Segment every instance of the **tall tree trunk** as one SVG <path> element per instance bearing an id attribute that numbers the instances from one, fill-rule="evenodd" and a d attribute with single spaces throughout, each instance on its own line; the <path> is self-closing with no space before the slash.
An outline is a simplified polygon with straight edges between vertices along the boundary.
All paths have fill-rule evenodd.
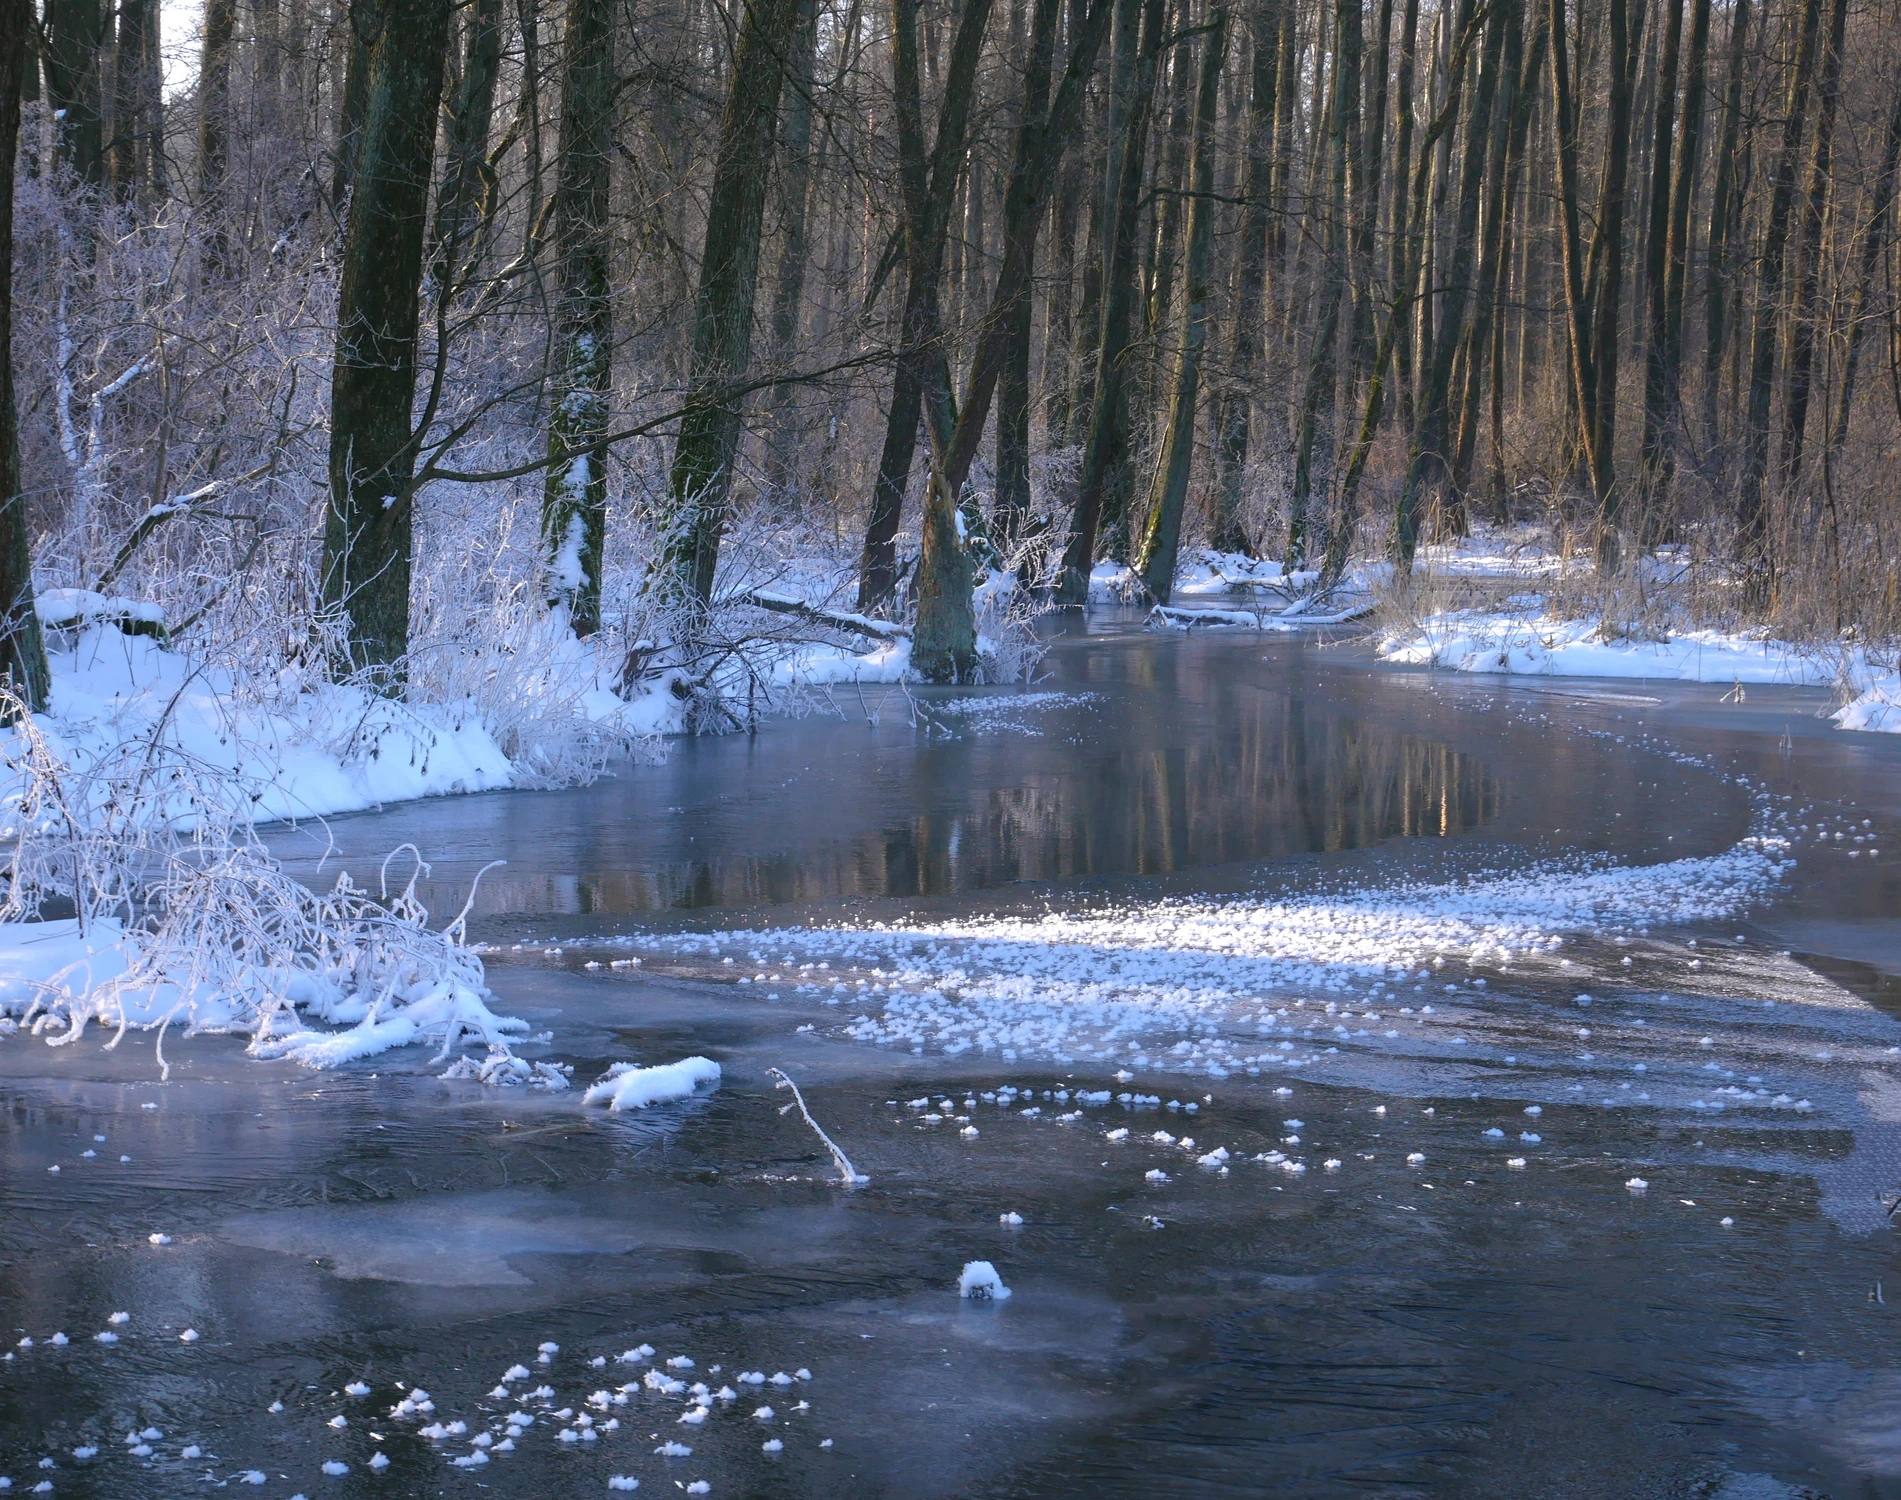
<path id="1" fill-rule="evenodd" d="M 385 669 L 390 689 L 399 687 L 407 645 L 416 432 L 412 425 L 427 204 L 450 20 L 449 0 L 391 0 L 382 34 L 373 50 L 350 219 L 343 252 L 331 402 L 330 493 L 325 525 L 322 588 L 323 602 L 348 620 L 348 667 Z"/>
<path id="2" fill-rule="evenodd" d="M 1381 423 L 1392 371 L 1397 366 L 1397 350 L 1407 340 L 1416 300 L 1421 300 L 1418 269 L 1425 250 L 1429 180 L 1438 143 L 1453 123 L 1462 97 L 1467 58 L 1477 19 L 1473 0 L 1461 0 L 1458 32 L 1444 100 L 1423 136 L 1406 197 L 1411 206 L 1407 223 L 1393 226 L 1401 247 L 1395 263 L 1390 302 L 1371 370 L 1360 424 L 1339 489 L 1339 505 L 1329 530 L 1319 574 L 1320 587 L 1332 588 L 1343 576 L 1358 526 L 1357 492 Z"/>
<path id="3" fill-rule="evenodd" d="M 1085 607 L 1099 531 L 1113 533 L 1125 507 L 1128 453 L 1127 362 L 1137 290 L 1137 224 L 1146 153 L 1148 121 L 1154 93 L 1157 58 L 1165 17 L 1164 0 L 1140 0 L 1140 44 L 1132 48 L 1135 64 L 1124 107 L 1123 140 L 1111 156 L 1115 197 L 1106 215 L 1108 247 L 1104 277 L 1102 329 L 1097 352 L 1094 397 L 1080 483 L 1057 591 L 1057 604 L 1067 608 Z M 1133 32 L 1137 0 L 1121 0 L 1116 13 L 1117 51 L 1121 50 L 1125 19 Z"/>
<path id="4" fill-rule="evenodd" d="M 1349 57 L 1351 40 L 1359 35 L 1348 19 L 1356 0 L 1336 6 L 1336 53 L 1332 72 L 1334 87 L 1327 109 L 1329 203 L 1322 266 L 1320 309 L 1311 346 L 1296 436 L 1284 566 L 1291 571 L 1306 565 L 1317 462 L 1320 466 L 1319 490 L 1323 501 L 1327 495 L 1333 457 L 1340 313 L 1348 291 L 1349 226 L 1347 220 L 1349 158 L 1347 120 L 1359 103 L 1344 92 L 1345 81 L 1358 76 L 1358 59 Z"/>
<path id="5" fill-rule="evenodd" d="M 1281 7 L 1287 0 L 1253 0 L 1249 15 L 1251 62 L 1241 236 L 1228 358 L 1228 378 L 1218 403 L 1215 424 L 1218 447 L 1211 543 L 1216 549 L 1252 554 L 1253 546 L 1242 521 L 1243 490 L 1249 451 L 1257 367 L 1268 318 L 1267 271 L 1272 203 L 1272 153 Z"/>
<path id="6" fill-rule="evenodd" d="M 1155 204 L 1153 233 L 1145 303 L 1145 336 L 1151 350 L 1151 361 L 1160 361 L 1160 332 L 1169 325 L 1185 211 L 1179 188 L 1189 169 L 1191 115 L 1195 100 L 1192 38 L 1180 34 L 1192 29 L 1192 0 L 1175 0 L 1177 38 L 1170 61 L 1168 116 L 1158 150 L 1157 177 L 1163 191 Z"/>
<path id="7" fill-rule="evenodd" d="M 517 0 L 518 24 L 522 46 L 517 109 L 527 159 L 525 165 L 526 189 L 522 256 L 531 262 L 538 249 L 542 229 L 543 177 L 542 114 L 539 101 L 540 69 L 540 0 Z"/>
<path id="8" fill-rule="evenodd" d="M 1396 107 L 1395 176 L 1389 270 L 1389 296 L 1407 298 L 1405 305 L 1411 315 L 1410 286 L 1403 286 L 1400 279 L 1402 267 L 1409 264 L 1410 273 L 1416 277 L 1420 269 L 1417 256 L 1407 262 L 1407 230 L 1413 210 L 1414 177 L 1423 183 L 1426 175 L 1416 170 L 1412 157 L 1420 0 L 1405 0 L 1402 40 L 1396 79 Z M 1400 395 L 1402 423 L 1411 430 L 1409 338 L 1401 338 L 1394 351 L 1399 365 L 1393 382 Z"/>
<path id="9" fill-rule="evenodd" d="M 1632 85 L 1643 20 L 1642 0 L 1633 26 L 1627 0 L 1609 0 L 1610 73 L 1604 158 L 1590 262 L 1597 271 L 1591 290 L 1593 368 L 1598 388 L 1590 411 L 1595 429 L 1590 445 L 1593 482 L 1598 505 L 1598 564 L 1601 572 L 1614 572 L 1619 563 L 1618 532 L 1622 497 L 1615 470 L 1615 430 L 1620 346 L 1619 329 L 1623 283 L 1624 218 L 1633 117 Z"/>
<path id="10" fill-rule="evenodd" d="M 1718 409 L 1723 359 L 1730 330 L 1727 318 L 1730 297 L 1729 268 L 1731 238 L 1740 220 L 1746 177 L 1738 175 L 1737 162 L 1743 119 L 1747 34 L 1750 0 L 1735 0 L 1730 20 L 1730 52 L 1724 99 L 1723 126 L 1715 159 L 1716 174 L 1711 199 L 1704 298 L 1706 323 L 1702 401 L 1704 445 L 1718 449 Z"/>
<path id="11" fill-rule="evenodd" d="M 1444 272 L 1440 327 L 1435 337 L 1432 362 L 1420 393 L 1408 467 L 1396 512 L 1392 553 L 1401 568 L 1410 570 L 1417 546 L 1422 500 L 1442 495 L 1450 474 L 1452 373 L 1455 358 L 1465 342 L 1478 235 L 1481 188 L 1494 133 L 1494 99 L 1498 95 L 1508 21 L 1502 9 L 1488 17 L 1477 84 L 1465 125 L 1457 220 Z"/>
<path id="12" fill-rule="evenodd" d="M 128 200 L 153 192 L 156 154 L 163 151 L 158 133 L 159 77 L 153 63 L 157 53 L 159 14 L 153 0 L 120 0 L 113 60 L 113 102 L 114 128 L 108 153 L 109 176 L 116 196 Z"/>
<path id="13" fill-rule="evenodd" d="M 1510 237 L 1506 220 L 1513 200 L 1533 93 L 1526 85 L 1525 51 L 1521 14 L 1515 6 L 1505 10 L 1506 31 L 1502 74 L 1494 106 L 1477 289 L 1472 306 L 1471 329 L 1466 342 L 1457 439 L 1451 469 L 1451 502 L 1457 522 L 1455 529 L 1463 535 L 1469 528 L 1468 497 L 1475 461 L 1484 371 L 1495 361 L 1499 343 L 1494 334 L 1501 320 L 1500 309 Z M 1542 36 L 1534 39 L 1533 70 L 1537 67 Z"/>
<path id="14" fill-rule="evenodd" d="M 54 113 L 55 166 L 70 170 L 78 182 L 89 188 L 102 188 L 106 182 L 102 101 L 101 54 L 107 23 L 104 0 L 47 0 L 44 28 L 46 91 L 47 101 Z M 210 17 L 207 13 L 207 43 L 210 38 Z"/>
<path id="15" fill-rule="evenodd" d="M 438 194 L 434 234 L 436 295 L 451 298 L 467 281 L 478 259 L 488 142 L 502 51 L 503 0 L 476 0 L 468 17 L 461 75 L 447 111 L 445 176 Z"/>
<path id="16" fill-rule="evenodd" d="M 687 406 L 679 428 L 669 482 L 670 515 L 655 582 L 663 598 L 681 604 L 697 617 L 710 605 L 741 431 L 743 396 L 738 390 L 749 368 L 764 205 L 786 58 L 797 28 L 799 0 L 758 0 L 744 10 L 719 138 L 702 252 Z"/>
<path id="17" fill-rule="evenodd" d="M 1050 448 L 1068 446 L 1076 392 L 1072 354 L 1077 324 L 1072 301 L 1075 288 L 1075 262 L 1085 174 L 1085 152 L 1067 155 L 1059 180 L 1053 212 L 1051 257 L 1053 268 L 1047 288 L 1043 365 L 1044 419 Z M 1084 0 L 1068 0 L 1067 32 L 1072 39 L 1081 26 L 1085 11 Z"/>
<path id="18" fill-rule="evenodd" d="M 206 264 L 214 271 L 224 270 L 229 254 L 227 207 L 225 196 L 231 116 L 231 67 L 235 20 L 235 0 L 206 0 L 199 78 L 197 152 L 199 209 L 205 226 L 202 239 Z"/>
<path id="19" fill-rule="evenodd" d="M 554 233 L 559 272 L 555 325 L 555 363 L 541 529 L 545 595 L 551 607 L 564 609 L 576 635 L 584 638 L 600 629 L 608 452 L 604 442 L 611 396 L 613 331 L 609 269 L 609 203 L 613 132 L 615 0 L 568 0 Z"/>
<path id="20" fill-rule="evenodd" d="M 1165 604 L 1171 596 L 1192 459 L 1201 358 L 1205 344 L 1212 289 L 1215 136 L 1221 71 L 1225 55 L 1227 10 L 1216 8 L 1204 46 L 1197 95 L 1191 175 L 1193 198 L 1189 209 L 1180 342 L 1163 445 L 1156 467 L 1138 569 L 1152 597 Z"/>
<path id="21" fill-rule="evenodd" d="M 0 68 L 0 489 L 5 497 L 0 509 L 0 677 L 30 713 L 46 708 L 50 677 L 33 590 L 26 497 L 22 486 L 18 426 L 12 366 L 13 205 L 23 85 L 32 63 L 30 37 L 33 20 L 31 0 L 0 0 L 0 59 L 9 59 L 12 65 Z"/>
<path id="22" fill-rule="evenodd" d="M 913 461 L 920 415 L 946 443 L 953 423 L 939 299 L 947 236 L 974 97 L 982 39 L 992 0 L 966 0 L 945 78 L 936 139 L 926 156 L 918 66 L 917 0 L 893 0 L 894 92 L 898 126 L 904 226 L 903 239 L 907 283 L 899 352 L 885 435 L 861 559 L 859 609 L 868 610 L 881 606 L 896 584 L 895 542 Z"/>
<path id="23" fill-rule="evenodd" d="M 1031 366 L 1033 328 L 1031 283 L 1034 267 L 1035 222 L 1020 227 L 1008 221 L 1015 203 L 1006 188 L 1004 236 L 1027 233 L 1030 245 L 1025 270 L 1023 291 L 998 308 L 1007 325 L 997 388 L 998 419 L 995 442 L 995 526 L 1005 554 L 1013 549 L 1027 518 L 1030 504 Z M 1060 0 L 1036 0 L 1031 22 L 1022 98 L 1018 113 L 1015 154 L 1019 162 L 1036 145 L 1035 134 L 1047 113 Z M 970 404 L 967 399 L 962 410 L 968 416 Z"/>
<path id="24" fill-rule="evenodd" d="M 1374 310 L 1377 293 L 1375 265 L 1376 240 L 1384 162 L 1386 103 L 1390 72 L 1394 0 L 1379 0 L 1378 48 L 1371 77 L 1371 98 L 1353 157 L 1352 216 L 1352 246 L 1353 322 L 1350 336 L 1347 388 L 1351 400 L 1357 401 L 1376 347 Z"/>
<path id="25" fill-rule="evenodd" d="M 1784 495 L 1792 498 L 1800 477 L 1817 339 L 1817 311 L 1823 255 L 1823 233 L 1830 186 L 1833 138 L 1839 102 L 1847 5 L 1845 0 L 1833 0 L 1830 23 L 1817 86 L 1817 111 L 1808 184 L 1801 206 L 1801 221 L 1797 242 L 1789 336 L 1788 377 L 1780 455 L 1780 482 Z"/>
<path id="26" fill-rule="evenodd" d="M 361 150 L 363 126 L 368 106 L 373 50 L 384 28 L 384 9 L 378 0 L 348 0 L 345 12 L 346 71 L 338 112 L 337 141 L 331 181 L 331 207 L 341 221 L 353 184 Z M 229 4 L 231 0 L 206 0 L 207 6 Z"/>
<path id="27" fill-rule="evenodd" d="M 1878 263 L 1886 245 L 1901 166 L 1901 83 L 1891 82 L 1892 103 L 1881 161 L 1868 220 L 1860 241 L 1853 301 L 1848 317 L 1841 389 L 1830 437 L 1831 448 L 1838 449 L 1846 441 L 1855 393 L 1858 365 Z"/>
<path id="28" fill-rule="evenodd" d="M 1646 470 L 1652 486 L 1644 508 L 1648 545 L 1664 536 L 1674 476 L 1676 445 L 1682 438 L 1682 348 L 1684 309 L 1690 249 L 1691 216 L 1702 131 L 1712 8 L 1711 0 L 1692 0 L 1691 39 L 1672 178 L 1661 322 L 1657 329 L 1647 380 L 1654 379 L 1656 389 L 1654 463 L 1647 405 Z"/>
<path id="29" fill-rule="evenodd" d="M 811 178 L 817 5 L 816 0 L 800 0 L 798 29 L 791 58 L 781 130 L 781 169 L 778 180 L 784 219 L 770 318 L 771 366 L 783 369 L 793 357 L 798 337 L 807 265 L 810 258 L 807 230 Z M 796 511 L 803 505 L 798 476 L 799 432 L 794 387 L 786 384 L 774 388 L 770 402 L 771 420 L 767 432 L 766 481 L 779 505 Z"/>
<path id="30" fill-rule="evenodd" d="M 990 308 L 978 328 L 978 338 L 964 392 L 948 442 L 932 427 L 933 466 L 927 490 L 912 667 L 932 681 L 968 680 L 976 665 L 975 623 L 971 595 L 972 563 L 956 520 L 965 480 L 978 448 L 991 403 L 1013 348 L 1021 348 L 1016 320 L 1030 299 L 1035 241 L 1047 194 L 1080 118 L 1085 90 L 1113 11 L 1111 0 L 1097 0 L 1075 33 L 1063 80 L 1047 112 L 1029 103 L 1047 98 L 1055 22 L 1039 0 L 1037 36 L 1026 67 L 1025 97 L 1004 204 L 1002 256 Z"/>
<path id="31" fill-rule="evenodd" d="M 1783 135 L 1772 175 L 1772 194 L 1756 288 L 1756 318 L 1752 336 L 1743 466 L 1737 502 L 1738 555 L 1744 573 L 1744 606 L 1759 610 L 1769 603 L 1773 582 L 1770 528 L 1765 492 L 1774 383 L 1777 323 L 1782 299 L 1782 280 L 1803 135 L 1818 39 L 1821 0 L 1802 0 L 1797 55 L 1786 98 Z"/>
<path id="32" fill-rule="evenodd" d="M 1604 160 L 1595 231 L 1587 263 L 1581 247 L 1578 183 L 1578 117 L 1571 87 L 1563 0 L 1553 0 L 1550 17 L 1554 120 L 1559 142 L 1560 230 L 1570 331 L 1572 387 L 1582 448 L 1589 467 L 1598 514 L 1598 562 L 1605 570 L 1616 566 L 1617 496 L 1614 449 L 1618 314 L 1622 280 L 1622 223 L 1630 130 L 1630 65 L 1636 41 L 1629 27 L 1625 0 L 1610 0 L 1610 84 Z"/>
<path id="33" fill-rule="evenodd" d="M 1087 192 L 1087 219 L 1081 242 L 1086 249 L 1082 257 L 1078 303 L 1073 317 L 1070 362 L 1073 387 L 1068 405 L 1068 424 L 1061 435 L 1068 446 L 1079 447 L 1086 441 L 1088 419 L 1093 407 L 1095 369 L 1101 329 L 1102 282 L 1106 241 L 1105 202 L 1101 189 L 1107 152 L 1098 150 L 1086 164 L 1085 189 L 1093 184 L 1097 191 Z M 1104 133 L 1098 121 L 1097 136 Z"/>
<path id="34" fill-rule="evenodd" d="M 1647 311 L 1644 420 L 1639 475 L 1639 525 L 1644 538 L 1656 534 L 1660 479 L 1670 420 L 1666 372 L 1668 261 L 1671 212 L 1673 201 L 1671 149 L 1675 143 L 1677 90 L 1684 0 L 1666 0 L 1665 22 L 1652 135 L 1644 275 Z"/>

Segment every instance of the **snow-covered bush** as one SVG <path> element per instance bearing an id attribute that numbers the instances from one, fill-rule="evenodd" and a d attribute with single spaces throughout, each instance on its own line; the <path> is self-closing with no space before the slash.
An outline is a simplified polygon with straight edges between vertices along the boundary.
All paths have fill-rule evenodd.
<path id="1" fill-rule="evenodd" d="M 1 797 L 0 1012 L 56 1046 L 77 1040 L 92 1023 L 115 1031 L 158 1028 L 160 1066 L 165 1028 L 247 1035 L 252 1054 L 323 1068 L 413 1042 L 433 1043 L 440 1062 L 467 1038 L 487 1045 L 484 1081 L 566 1087 L 565 1070 L 512 1056 L 527 1026 L 490 1010 L 482 962 L 464 943 L 466 911 L 439 931 L 415 896 L 416 879 L 428 870 L 412 847 L 395 851 L 408 863 L 408 878 L 392 897 L 386 886 L 373 896 L 341 876 L 328 891 L 316 891 L 287 875 L 256 834 L 245 780 L 190 753 L 164 718 L 141 735 L 106 740 L 80 760 L 63 757 L 40 723 L 0 691 L 0 710 L 13 718 L 4 747 L 7 777 Z"/>

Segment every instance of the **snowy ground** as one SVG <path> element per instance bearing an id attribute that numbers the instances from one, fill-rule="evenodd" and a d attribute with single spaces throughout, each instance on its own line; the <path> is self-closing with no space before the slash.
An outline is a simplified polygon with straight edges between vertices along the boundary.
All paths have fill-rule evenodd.
<path id="1" fill-rule="evenodd" d="M 261 683 L 102 622 L 50 638 L 51 702 L 40 724 L 61 758 L 78 767 L 124 743 L 145 741 L 159 733 L 211 776 L 245 788 L 259 821 L 329 816 L 414 798 L 539 783 L 548 773 L 545 746 L 526 737 L 504 750 L 511 729 L 477 701 L 401 703 L 362 688 L 290 679 Z M 591 725 L 607 740 L 623 744 L 679 728 L 678 702 L 660 686 L 629 702 L 607 689 L 605 666 L 571 638 L 549 651 L 540 692 L 563 733 Z"/>

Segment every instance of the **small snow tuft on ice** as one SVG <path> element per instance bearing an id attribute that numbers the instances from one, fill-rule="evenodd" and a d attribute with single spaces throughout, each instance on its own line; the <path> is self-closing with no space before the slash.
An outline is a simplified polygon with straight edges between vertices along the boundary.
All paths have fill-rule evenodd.
<path id="1" fill-rule="evenodd" d="M 629 1064 L 616 1064 L 584 1094 L 583 1102 L 587 1104 L 606 1103 L 610 1109 L 618 1111 L 642 1108 L 691 1096 L 703 1085 L 717 1085 L 721 1077 L 719 1064 L 704 1057 L 692 1056 L 674 1063 L 642 1068 Z"/>
<path id="2" fill-rule="evenodd" d="M 982 1260 L 967 1262 L 960 1274 L 958 1285 L 960 1295 L 963 1299 L 1001 1301 L 1011 1297 L 1010 1289 L 1004 1286 L 998 1273 L 991 1262 Z"/>

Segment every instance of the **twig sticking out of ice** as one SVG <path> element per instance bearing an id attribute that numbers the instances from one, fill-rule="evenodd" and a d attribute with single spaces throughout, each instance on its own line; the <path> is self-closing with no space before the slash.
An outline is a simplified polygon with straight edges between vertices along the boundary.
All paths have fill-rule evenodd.
<path id="1" fill-rule="evenodd" d="M 1001 1301 L 1011 1297 L 1011 1290 L 1004 1285 L 992 1263 L 980 1260 L 965 1264 L 958 1281 L 960 1295 L 963 1299 Z"/>
<path id="2" fill-rule="evenodd" d="M 776 1079 L 775 1089 L 784 1088 L 790 1089 L 794 1096 L 794 1104 L 780 1107 L 782 1116 L 795 1107 L 827 1148 L 839 1170 L 842 1186 L 853 1187 L 868 1183 L 870 1178 L 858 1173 L 848 1158 L 811 1115 L 796 1084 L 780 1068 L 767 1069 L 767 1075 Z"/>
<path id="3" fill-rule="evenodd" d="M 584 1104 L 606 1103 L 613 1111 L 632 1110 L 691 1096 L 701 1084 L 717 1085 L 722 1074 L 719 1065 L 706 1057 L 692 1056 L 674 1063 L 639 1069 L 630 1064 L 615 1064 L 606 1075 L 586 1090 Z"/>

